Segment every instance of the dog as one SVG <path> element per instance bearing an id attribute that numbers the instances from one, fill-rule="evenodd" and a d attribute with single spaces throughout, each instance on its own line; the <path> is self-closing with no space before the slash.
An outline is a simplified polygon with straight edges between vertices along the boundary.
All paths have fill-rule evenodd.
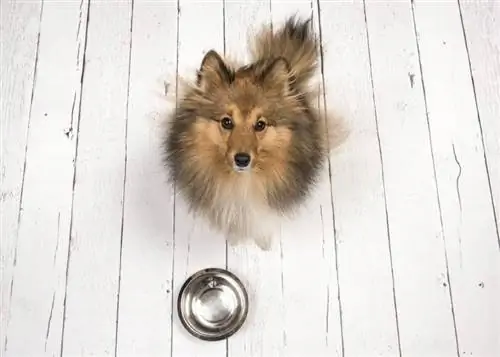
<path id="1" fill-rule="evenodd" d="M 311 19 L 301 20 L 292 15 L 275 32 L 267 25 L 251 39 L 251 59 L 248 64 L 232 65 L 213 49 L 204 55 L 194 83 L 189 83 L 178 99 L 178 106 L 171 116 L 163 138 L 164 161 L 170 180 L 187 203 L 190 210 L 205 218 L 211 227 L 223 233 L 231 245 L 252 241 L 263 250 L 270 250 L 273 236 L 283 219 L 291 217 L 309 196 L 327 162 L 330 148 L 325 122 L 313 104 L 318 95 L 309 85 L 319 66 L 319 46 L 311 27 Z"/>

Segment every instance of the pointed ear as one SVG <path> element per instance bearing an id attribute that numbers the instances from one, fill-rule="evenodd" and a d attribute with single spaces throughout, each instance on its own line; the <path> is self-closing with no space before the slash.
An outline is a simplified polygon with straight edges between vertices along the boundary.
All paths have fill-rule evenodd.
<path id="1" fill-rule="evenodd" d="M 281 57 L 279 57 L 269 64 L 264 71 L 261 78 L 263 86 L 267 90 L 275 91 L 282 95 L 285 95 L 289 93 L 292 79 L 291 68 L 287 60 Z"/>
<path id="2" fill-rule="evenodd" d="M 200 68 L 198 71 L 197 85 L 204 91 L 207 91 L 213 89 L 229 84 L 232 80 L 232 72 L 226 65 L 223 60 L 217 52 L 211 49 L 204 57 L 202 60 Z"/>

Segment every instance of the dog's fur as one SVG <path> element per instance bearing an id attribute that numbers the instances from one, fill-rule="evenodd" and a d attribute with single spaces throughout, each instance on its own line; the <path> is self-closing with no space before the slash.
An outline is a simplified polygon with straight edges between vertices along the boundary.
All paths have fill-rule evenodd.
<path id="1" fill-rule="evenodd" d="M 261 249 L 270 249 L 272 237 L 282 218 L 290 216 L 305 200 L 319 177 L 320 171 L 327 160 L 329 148 L 324 122 L 312 104 L 317 99 L 308 84 L 318 68 L 318 45 L 310 27 L 310 20 L 297 20 L 292 17 L 274 33 L 266 26 L 254 39 L 251 64 L 240 66 L 232 66 L 212 49 L 204 56 L 194 84 L 188 86 L 179 100 L 178 107 L 170 122 L 164 139 L 165 161 L 170 173 L 170 179 L 188 203 L 191 210 L 204 216 L 211 225 L 225 234 L 231 244 L 251 238 Z M 234 155 L 240 152 L 249 154 L 252 160 L 246 169 L 237 168 Z M 228 128 L 228 118 L 233 127 Z"/>

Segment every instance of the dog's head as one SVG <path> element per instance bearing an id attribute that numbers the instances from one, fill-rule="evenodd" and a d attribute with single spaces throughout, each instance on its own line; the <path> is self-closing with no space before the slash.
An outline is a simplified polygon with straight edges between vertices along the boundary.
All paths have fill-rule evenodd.
<path id="1" fill-rule="evenodd" d="M 208 181 L 221 183 L 226 179 L 237 180 L 244 175 L 251 175 L 252 179 L 266 189 L 269 194 L 286 186 L 298 188 L 297 182 L 307 181 L 318 165 L 318 159 L 322 154 L 321 134 L 318 130 L 318 124 L 310 113 L 302 95 L 293 89 L 293 77 L 288 62 L 282 58 L 271 59 L 235 69 L 231 68 L 215 51 L 210 51 L 204 56 L 198 74 L 196 86 L 189 91 L 181 100 L 179 114 L 173 125 L 173 132 L 177 142 L 177 150 L 183 151 L 183 168 L 197 170 Z"/>

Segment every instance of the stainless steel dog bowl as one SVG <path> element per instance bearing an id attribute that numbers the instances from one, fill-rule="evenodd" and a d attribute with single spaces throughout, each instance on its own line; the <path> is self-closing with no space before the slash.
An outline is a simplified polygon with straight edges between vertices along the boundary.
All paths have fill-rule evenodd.
<path id="1" fill-rule="evenodd" d="M 225 270 L 216 268 L 210 268 L 199 271 L 188 278 L 181 288 L 178 298 L 178 313 L 181 322 L 188 332 L 200 339 L 208 341 L 218 341 L 229 337 L 239 330 L 246 319 L 248 310 L 248 295 L 241 281 L 233 274 Z"/>

